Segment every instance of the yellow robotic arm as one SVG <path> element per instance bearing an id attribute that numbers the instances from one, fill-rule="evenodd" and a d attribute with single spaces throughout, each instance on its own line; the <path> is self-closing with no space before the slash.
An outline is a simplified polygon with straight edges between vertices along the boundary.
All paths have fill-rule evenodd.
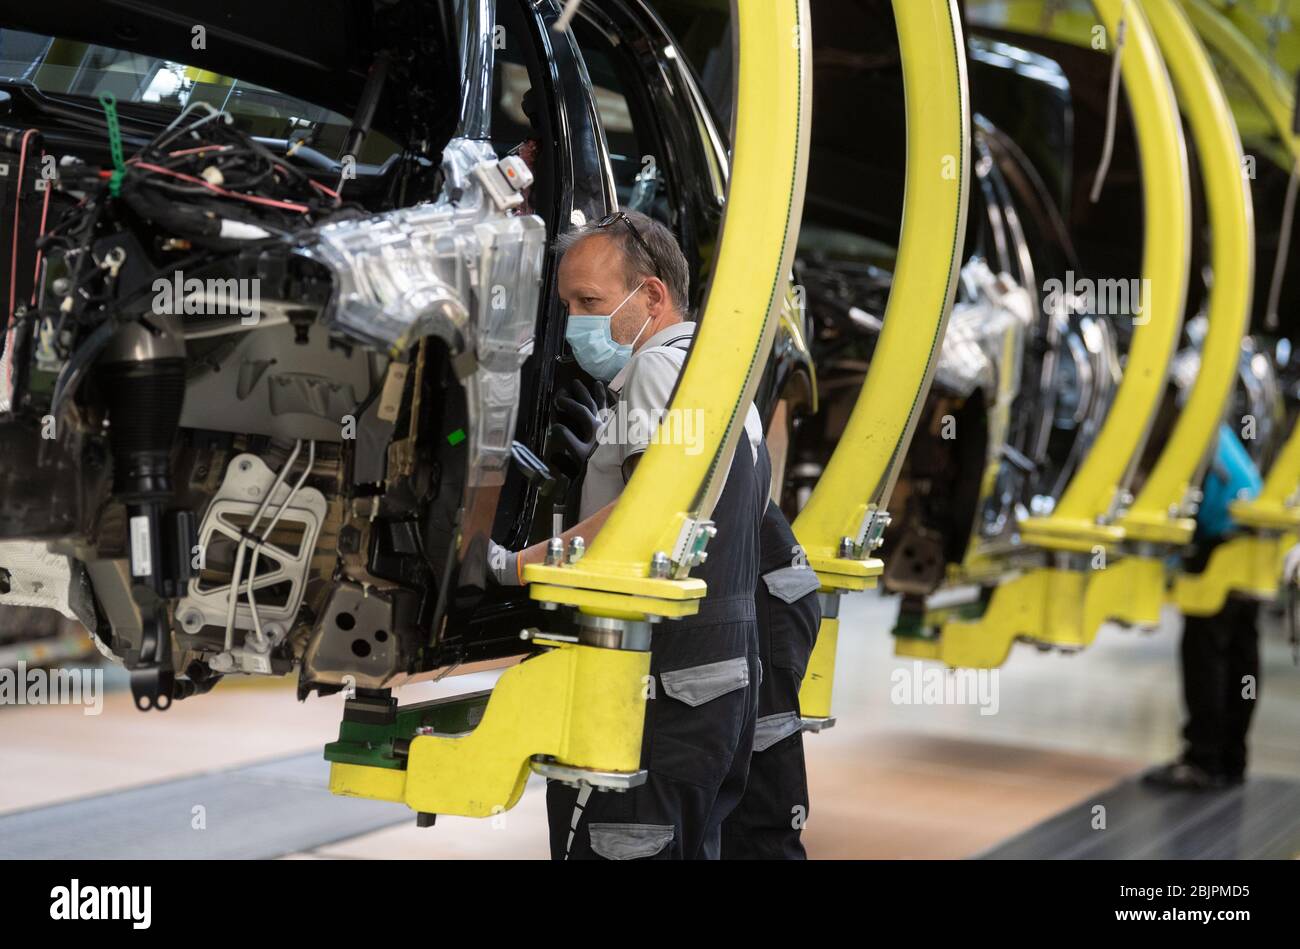
<path id="1" fill-rule="evenodd" d="M 705 584 L 686 575 L 708 538 L 708 520 L 733 449 L 771 342 L 791 263 L 803 201 L 809 121 L 809 16 L 806 0 L 732 0 L 739 72 L 733 164 L 717 262 L 701 326 L 672 404 L 702 413 L 704 450 L 694 454 L 666 439 L 651 445 L 601 533 L 583 558 L 571 563 L 527 566 L 524 576 L 533 597 L 548 604 L 576 606 L 585 618 L 579 642 L 536 640 L 546 651 L 505 671 L 483 709 L 481 695 L 398 710 L 392 723 L 344 722 L 340 741 L 328 749 L 333 793 L 404 802 L 415 811 L 485 817 L 515 805 L 531 768 L 550 777 L 616 789 L 638 785 L 648 669 L 649 620 L 697 611 Z M 382 760 L 366 751 L 380 743 L 404 751 L 401 757 Z"/>
<path id="2" fill-rule="evenodd" d="M 881 571 L 882 563 L 871 556 L 888 521 L 886 506 L 934 372 L 936 353 L 953 304 L 962 259 L 969 184 L 970 122 L 965 47 L 955 0 L 894 0 L 894 13 L 902 57 L 907 131 L 906 183 L 897 262 L 881 333 L 868 374 L 841 439 L 793 529 L 822 583 L 823 621 L 800 696 L 805 727 L 816 730 L 829 725 L 840 597 L 844 592 L 865 589 Z"/>

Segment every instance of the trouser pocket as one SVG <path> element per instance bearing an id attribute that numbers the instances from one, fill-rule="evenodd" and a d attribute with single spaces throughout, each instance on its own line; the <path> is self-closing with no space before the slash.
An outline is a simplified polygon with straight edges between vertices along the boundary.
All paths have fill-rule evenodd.
<path id="1" fill-rule="evenodd" d="M 647 859 L 660 854 L 673 841 L 676 829 L 674 825 L 665 825 L 630 823 L 590 823 L 589 828 L 590 847 L 596 855 L 609 860 Z"/>
<path id="2" fill-rule="evenodd" d="M 817 596 L 818 584 L 815 573 L 806 568 L 786 567 L 763 575 L 758 592 L 758 609 L 764 658 L 775 669 L 788 671 L 802 679 L 817 636 L 821 619 L 821 611 Z"/>
<path id="3" fill-rule="evenodd" d="M 735 654 L 702 662 L 691 662 L 700 655 L 695 647 L 664 656 L 665 662 L 658 672 L 658 694 L 648 713 L 648 766 L 654 773 L 705 788 L 716 788 L 729 773 L 738 750 L 748 754 L 749 744 L 745 731 L 752 718 L 751 669 L 756 668 L 746 644 L 752 633 L 752 626 L 737 640 Z M 704 646 L 715 630 L 692 630 L 683 632 L 703 639 L 691 647 Z"/>

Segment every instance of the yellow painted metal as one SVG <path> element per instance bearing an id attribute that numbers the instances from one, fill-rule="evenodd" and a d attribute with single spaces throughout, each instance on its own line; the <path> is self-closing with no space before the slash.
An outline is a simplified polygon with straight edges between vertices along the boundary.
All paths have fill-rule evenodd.
<path id="1" fill-rule="evenodd" d="M 1187 154 L 1173 88 L 1146 16 L 1135 0 L 1094 0 L 1093 6 L 1103 21 L 1112 53 L 1121 21 L 1126 25 L 1120 72 L 1134 125 L 1143 175 L 1142 320 L 1137 319 L 1121 385 L 1095 442 L 1051 515 L 1023 520 L 1020 533 L 1024 544 L 1074 556 L 1075 564 L 1032 568 L 994 588 L 984 614 L 977 619 L 955 618 L 942 622 L 937 639 L 897 638 L 896 650 L 901 654 L 941 660 L 950 665 L 986 668 L 1002 664 L 1017 637 L 1065 648 L 1083 648 L 1092 642 L 1103 622 L 1112 617 L 1145 625 L 1157 622 L 1165 585 L 1163 563 L 1154 557 L 1127 556 L 1094 570 L 1092 557 L 1106 559 L 1125 539 L 1126 531 L 1116 520 L 1164 388 L 1181 328 L 1188 278 L 1191 218 Z M 1043 34 L 1057 27 L 1053 9 L 1039 3 L 1037 19 L 1024 16 L 1030 4 L 983 5 L 982 14 L 1000 16 L 1016 11 L 1020 28 Z"/>
<path id="2" fill-rule="evenodd" d="M 720 492 L 726 464 L 742 433 L 744 415 L 757 386 L 761 360 L 769 350 L 787 284 L 804 196 L 811 88 L 809 16 L 806 0 L 732 0 L 738 67 L 733 163 L 718 258 L 698 335 L 671 406 L 703 417 L 703 451 L 665 439 L 650 446 L 607 522 L 582 560 L 567 567 L 529 565 L 524 572 L 534 598 L 577 606 L 581 612 L 624 619 L 682 615 L 697 610 L 706 585 L 698 579 L 650 578 L 649 565 L 655 552 L 671 553 L 688 519 L 708 517 Z M 332 765 L 331 790 L 337 794 L 401 801 L 417 811 L 482 817 L 507 809 L 519 800 L 533 756 L 549 756 L 564 766 L 590 771 L 633 772 L 640 763 L 649 653 L 564 644 L 507 670 L 493 691 L 480 724 L 465 736 L 418 736 L 412 739 L 405 772 L 346 764 Z"/>
<path id="3" fill-rule="evenodd" d="M 331 767 L 330 790 L 335 794 L 402 802 L 415 811 L 485 818 L 513 807 L 522 793 L 534 755 L 549 756 L 569 766 L 596 771 L 629 773 L 639 770 L 649 661 L 649 653 L 565 644 L 508 669 L 497 682 L 479 725 L 467 736 L 416 736 L 411 740 L 407 769 L 401 770 L 337 763 Z"/>
<path id="4" fill-rule="evenodd" d="M 1300 138 L 1291 131 L 1294 97 L 1285 77 L 1270 65 L 1235 26 L 1204 0 L 1182 0 L 1184 9 L 1206 45 L 1217 54 L 1246 86 L 1268 117 L 1292 162 L 1300 163 Z M 1261 493 L 1251 501 L 1233 503 L 1231 510 L 1234 520 L 1243 525 L 1264 528 L 1285 529 L 1300 522 L 1300 424 L 1296 424 L 1265 476 Z"/>
<path id="5" fill-rule="evenodd" d="M 839 619 L 835 617 L 823 617 L 819 632 L 801 687 L 799 699 L 801 715 L 806 718 L 829 719 L 832 713 L 832 696 L 839 627 Z"/>
<path id="6" fill-rule="evenodd" d="M 1108 33 L 1113 53 L 1121 19 L 1126 27 L 1121 66 L 1124 89 L 1133 119 L 1142 168 L 1144 237 L 1142 272 L 1143 323 L 1137 320 L 1121 384 L 1094 443 L 1051 516 L 1025 519 L 1020 530 L 1024 542 L 1050 549 L 1088 551 L 1095 545 L 1109 546 L 1122 540 L 1125 532 L 1113 522 L 1145 442 L 1167 378 L 1168 366 L 1178 341 L 1185 302 L 1190 250 L 1190 204 L 1188 164 L 1177 103 L 1155 39 L 1140 6 L 1132 0 L 1093 0 Z"/>
<path id="7" fill-rule="evenodd" d="M 1294 75 L 1300 68 L 1300 0 L 1213 0 L 1214 6 L 1244 34 L 1257 51 L 1257 55 L 1270 61 L 1284 74 Z"/>
<path id="8" fill-rule="evenodd" d="M 872 512 L 885 507 L 934 373 L 936 353 L 952 307 L 962 258 L 969 184 L 970 124 L 964 41 L 955 0 L 894 0 L 894 13 L 902 59 L 906 115 L 907 159 L 903 211 L 896 267 L 881 331 L 868 374 L 837 447 L 793 528 L 825 588 L 863 589 L 862 581 L 881 574 L 881 561 L 841 558 L 842 539 L 859 540 Z"/>
<path id="9" fill-rule="evenodd" d="M 1143 628 L 1157 625 L 1165 588 L 1164 564 L 1156 558 L 1126 557 L 1102 569 L 1035 568 L 1005 582 L 996 589 L 983 615 L 976 619 L 953 618 L 943 621 L 939 637 L 930 640 L 900 637 L 895 640 L 895 653 L 915 658 L 936 659 L 952 667 L 993 668 L 1005 662 L 1013 642 L 1020 638 L 1069 650 L 1089 647 L 1108 618 Z"/>
<path id="10" fill-rule="evenodd" d="M 1185 513 L 1189 491 L 1195 486 L 1216 434 L 1215 420 L 1223 418 L 1237 372 L 1242 337 L 1248 329 L 1254 269 L 1253 212 L 1248 180 L 1243 174 L 1243 152 L 1230 107 L 1207 54 L 1175 0 L 1141 0 L 1172 76 L 1179 103 L 1189 123 L 1206 194 L 1213 280 L 1208 303 L 1208 329 L 1201 351 L 1199 372 L 1170 436 L 1131 508 L 1120 521 L 1128 539 L 1176 546 L 1191 540 L 1196 522 Z"/>
<path id="11" fill-rule="evenodd" d="M 935 358 L 954 300 L 963 252 L 970 174 L 970 111 L 964 40 L 956 0 L 893 0 L 903 71 L 907 145 L 906 179 L 897 261 L 881 332 L 867 377 L 838 445 L 792 528 L 826 591 L 849 592 L 874 586 L 884 564 L 859 546 L 868 518 L 886 506 L 934 373 Z M 801 690 L 801 713 L 805 718 L 830 719 L 839 619 L 823 617 L 816 644 Z M 843 539 L 854 542 L 851 556 L 841 556 Z"/>
<path id="12" fill-rule="evenodd" d="M 1205 570 L 1199 574 L 1182 574 L 1176 578 L 1171 598 L 1184 615 L 1206 616 L 1216 614 L 1223 608 L 1230 593 L 1241 594 L 1263 600 L 1271 600 L 1277 596 L 1284 558 L 1289 550 L 1300 538 L 1295 532 L 1252 532 L 1227 540 L 1213 550 Z"/>
<path id="13" fill-rule="evenodd" d="M 645 453 L 610 516 L 580 562 L 567 566 L 528 565 L 523 572 L 535 598 L 559 588 L 590 590 L 580 608 L 586 613 L 627 616 L 626 590 L 615 589 L 621 581 L 634 580 L 642 597 L 668 596 L 665 586 L 683 581 L 649 579 L 649 567 L 655 552 L 670 554 L 689 519 L 708 517 L 721 489 L 729 459 L 743 431 L 743 418 L 758 384 L 763 359 L 769 351 L 787 285 L 803 203 L 810 118 L 810 20 L 806 0 L 733 0 L 732 11 L 739 47 L 733 159 L 718 257 L 698 332 L 673 399 L 672 409 L 692 412 L 702 419 L 702 446 L 656 441 Z"/>
<path id="14" fill-rule="evenodd" d="M 1289 78 L 1272 66 L 1241 32 L 1238 28 L 1205 0 L 1181 0 L 1182 6 L 1206 46 L 1221 57 L 1244 83 L 1269 117 L 1275 130 L 1294 160 L 1300 160 L 1300 137 L 1291 132 L 1293 93 Z"/>

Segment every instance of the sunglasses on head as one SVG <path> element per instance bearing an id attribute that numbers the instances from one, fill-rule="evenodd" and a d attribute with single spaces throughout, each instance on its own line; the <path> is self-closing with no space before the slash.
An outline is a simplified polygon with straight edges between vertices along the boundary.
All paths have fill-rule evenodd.
<path id="1" fill-rule="evenodd" d="M 592 226 L 596 229 L 605 229 L 621 221 L 628 229 L 631 235 L 645 252 L 653 266 L 655 278 L 663 279 L 657 258 L 630 218 L 625 212 L 620 210 L 610 214 Z"/>

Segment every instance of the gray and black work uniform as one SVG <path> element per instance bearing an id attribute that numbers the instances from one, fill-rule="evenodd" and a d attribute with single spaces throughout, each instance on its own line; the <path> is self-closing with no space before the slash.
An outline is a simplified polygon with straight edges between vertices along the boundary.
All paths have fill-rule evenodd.
<path id="1" fill-rule="evenodd" d="M 800 835 L 810 809 L 803 744 L 799 692 L 820 626 L 819 581 L 807 562 L 785 515 L 774 501 L 768 503 L 760 531 L 760 578 L 755 595 L 763 676 L 760 685 L 756 728 L 747 786 L 742 800 L 723 823 L 721 843 L 723 859 L 807 859 Z"/>
<path id="2" fill-rule="evenodd" d="M 730 462 L 725 486 L 712 514 L 718 533 L 709 543 L 707 562 L 692 572 L 707 583 L 708 591 L 696 616 L 656 623 L 651 640 L 651 689 L 647 703 L 641 766 L 649 772 L 646 784 L 626 792 L 579 790 L 552 780 L 546 790 L 553 859 L 719 858 L 721 826 L 744 792 L 755 726 L 760 669 L 754 591 L 759 575 L 759 528 L 766 503 L 767 483 L 755 474 L 761 443 L 761 422 L 751 407 L 745 433 Z M 654 413 L 668 406 L 696 325 L 687 321 L 655 334 L 610 384 L 619 401 L 605 425 L 620 425 L 619 411 L 629 412 L 626 438 L 600 438 L 587 467 L 580 516 L 587 517 L 618 496 L 625 484 L 625 462 L 647 448 L 652 431 L 638 431 L 636 412 Z"/>

